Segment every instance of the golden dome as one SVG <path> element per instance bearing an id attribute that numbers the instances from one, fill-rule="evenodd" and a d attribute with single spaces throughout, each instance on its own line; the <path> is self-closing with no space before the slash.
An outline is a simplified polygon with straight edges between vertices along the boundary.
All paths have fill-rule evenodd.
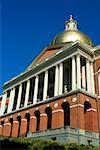
<path id="1" fill-rule="evenodd" d="M 71 15 L 70 18 L 65 24 L 66 26 L 65 31 L 60 33 L 53 39 L 52 44 L 60 44 L 65 43 L 74 42 L 78 40 L 83 43 L 87 44 L 91 46 L 93 46 L 91 39 L 84 33 L 79 31 L 77 28 L 77 22 L 71 18 L 73 17 Z"/>

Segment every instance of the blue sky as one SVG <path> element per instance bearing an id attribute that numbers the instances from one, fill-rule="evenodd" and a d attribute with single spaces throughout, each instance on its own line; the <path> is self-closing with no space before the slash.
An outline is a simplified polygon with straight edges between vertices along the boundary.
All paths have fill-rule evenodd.
<path id="1" fill-rule="evenodd" d="M 64 30 L 64 22 L 69 19 L 69 15 L 71 14 L 73 15 L 75 20 L 77 20 L 79 30 L 80 30 L 86 33 L 90 36 L 94 43 L 96 45 L 100 43 L 100 0 L 1 0 L 0 3 L 0 32 L 1 30 L 0 43 L 1 47 L 0 48 L 0 93 L 2 92 L 2 88 L 3 83 L 9 80 L 20 73 L 25 70 L 25 69 L 32 61 L 43 49 L 43 48 L 49 44 L 56 34 Z"/>

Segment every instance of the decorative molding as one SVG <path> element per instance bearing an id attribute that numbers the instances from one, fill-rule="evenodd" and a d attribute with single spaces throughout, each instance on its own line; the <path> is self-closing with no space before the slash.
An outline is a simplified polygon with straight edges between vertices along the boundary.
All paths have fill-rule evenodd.
<path id="1" fill-rule="evenodd" d="M 85 100 L 89 102 L 89 99 L 87 99 Z"/>
<path id="2" fill-rule="evenodd" d="M 39 115 L 41 116 L 45 116 L 46 118 L 47 114 L 43 113 Z"/>
<path id="3" fill-rule="evenodd" d="M 66 102 L 68 100 L 64 99 L 63 102 Z"/>
<path id="4" fill-rule="evenodd" d="M 72 102 L 76 102 L 77 101 L 77 97 L 73 97 L 72 100 Z"/>
<path id="5" fill-rule="evenodd" d="M 52 113 L 63 112 L 65 111 L 63 109 L 60 109 L 52 111 Z"/>
<path id="6" fill-rule="evenodd" d="M 92 108 L 90 108 L 86 110 L 88 111 L 86 112 L 92 111 L 96 112 L 96 109 Z"/>
<path id="7" fill-rule="evenodd" d="M 9 125 L 11 126 L 11 123 L 4 123 L 4 126 Z"/>
<path id="8" fill-rule="evenodd" d="M 39 110 L 38 106 L 37 108 L 36 106 L 36 110 Z"/>
<path id="9" fill-rule="evenodd" d="M 36 116 L 31 116 L 30 119 L 36 119 Z"/>
<path id="10" fill-rule="evenodd" d="M 50 107 L 49 103 L 48 105 L 47 103 L 47 107 Z"/>
<path id="11" fill-rule="evenodd" d="M 27 119 L 21 119 L 21 121 L 27 121 Z"/>
<path id="12" fill-rule="evenodd" d="M 76 105 L 71 105 L 70 108 L 81 107 L 85 108 L 84 107 L 84 105 L 80 104 L 74 104 Z"/>
<path id="13" fill-rule="evenodd" d="M 55 103 L 54 106 L 54 108 L 57 108 L 59 106 L 58 103 Z"/>
<path id="14" fill-rule="evenodd" d="M 21 114 L 19 112 L 17 116 L 21 116 Z"/>
<path id="15" fill-rule="evenodd" d="M 18 121 L 13 121 L 13 123 L 17 123 L 18 125 Z"/>

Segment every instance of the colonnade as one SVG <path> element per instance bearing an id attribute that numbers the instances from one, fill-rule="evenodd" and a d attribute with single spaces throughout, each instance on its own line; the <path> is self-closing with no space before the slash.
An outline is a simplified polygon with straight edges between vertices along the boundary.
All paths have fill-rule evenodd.
<path id="1" fill-rule="evenodd" d="M 71 83 L 71 89 L 72 91 L 78 89 L 83 89 L 89 92 L 90 93 L 94 94 L 94 80 L 93 67 L 93 63 L 89 60 L 84 58 L 85 60 L 85 65 L 82 65 L 81 62 L 81 56 L 82 55 L 78 54 L 74 56 L 73 56 L 70 58 L 72 63 L 70 64 L 72 65 L 71 68 L 72 69 L 71 72 L 72 76 Z M 55 66 L 55 72 L 54 89 L 54 96 L 56 96 L 60 95 L 64 92 L 63 87 L 64 89 L 63 78 L 63 69 L 64 71 L 63 65 L 63 61 Z M 47 99 L 49 95 L 48 94 L 48 81 L 49 83 L 48 74 L 48 70 L 46 70 L 44 74 L 44 78 L 43 95 L 43 101 Z M 34 92 L 32 104 L 36 104 L 37 102 L 38 96 L 38 92 L 39 86 L 38 88 L 39 78 L 39 74 L 35 76 L 35 82 L 34 89 L 33 93 Z M 9 103 L 8 106 L 7 113 L 8 113 L 12 112 L 14 101 L 15 91 L 15 87 L 13 87 L 10 91 Z M 27 107 L 29 99 L 29 92 L 31 87 L 30 86 L 30 79 L 27 80 L 25 95 L 25 98 L 23 107 Z M 0 115 L 3 115 L 5 110 L 6 101 L 7 97 L 7 90 L 3 95 L 1 105 L 1 110 Z M 22 87 L 23 83 L 22 82 L 19 86 L 18 96 L 17 101 L 16 109 L 17 111 L 20 107 L 22 91 Z"/>

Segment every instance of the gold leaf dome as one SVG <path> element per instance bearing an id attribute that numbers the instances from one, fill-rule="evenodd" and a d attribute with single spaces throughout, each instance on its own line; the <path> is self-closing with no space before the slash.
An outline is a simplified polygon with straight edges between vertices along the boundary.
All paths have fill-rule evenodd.
<path id="1" fill-rule="evenodd" d="M 74 42 L 78 40 L 81 42 L 91 46 L 93 46 L 93 44 L 91 40 L 85 33 L 81 32 L 77 29 L 77 23 L 74 19 L 73 21 L 72 15 L 71 15 L 69 20 L 65 23 L 65 27 L 66 27 L 64 32 L 59 33 L 57 36 L 56 35 L 52 42 L 52 44 L 60 44 L 65 43 Z"/>

